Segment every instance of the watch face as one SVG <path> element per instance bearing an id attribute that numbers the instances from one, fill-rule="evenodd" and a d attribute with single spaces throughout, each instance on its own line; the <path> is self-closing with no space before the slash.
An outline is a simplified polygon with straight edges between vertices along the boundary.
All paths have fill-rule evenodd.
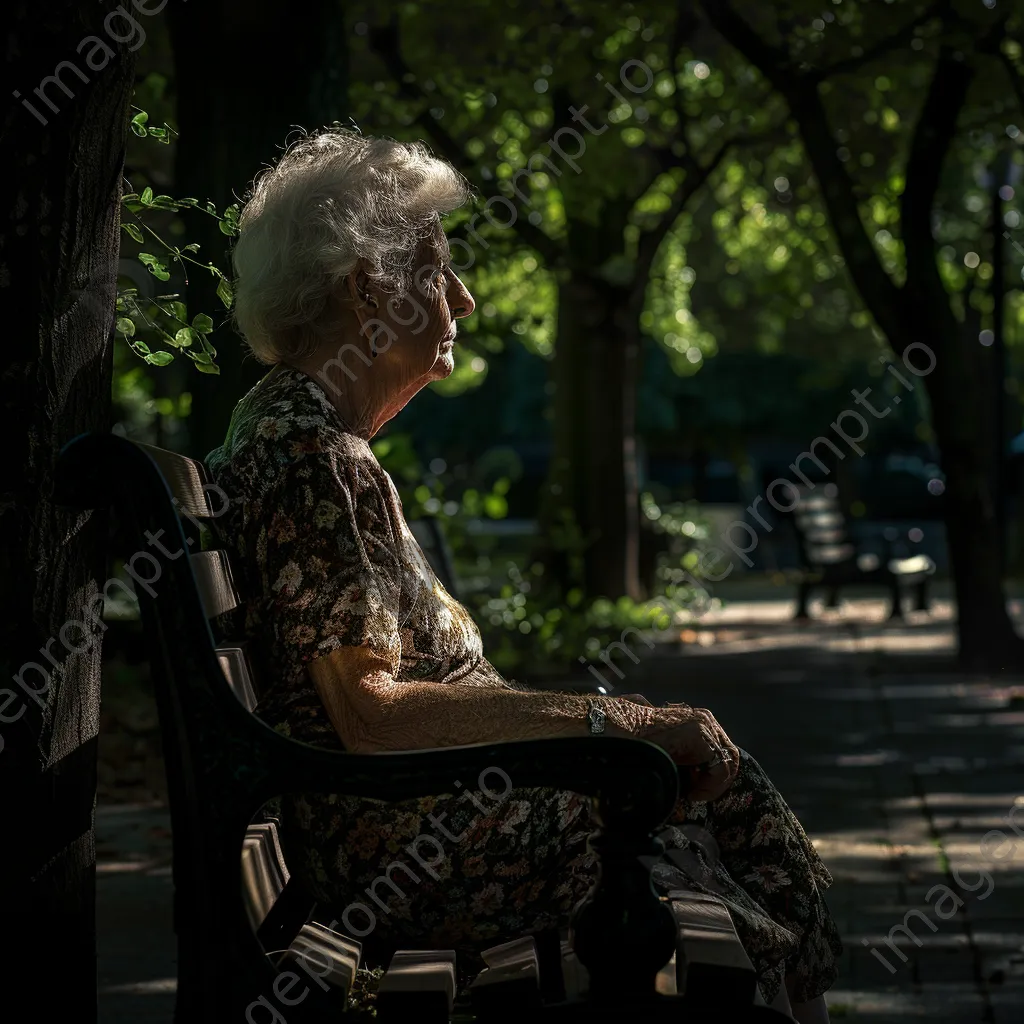
<path id="1" fill-rule="evenodd" d="M 604 732 L 606 715 L 602 709 L 596 706 L 592 706 L 588 715 L 591 733 L 596 734 Z"/>

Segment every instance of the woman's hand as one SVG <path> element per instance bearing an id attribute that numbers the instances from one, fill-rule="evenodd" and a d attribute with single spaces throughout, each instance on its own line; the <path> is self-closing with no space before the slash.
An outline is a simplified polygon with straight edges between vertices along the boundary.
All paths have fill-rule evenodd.
<path id="1" fill-rule="evenodd" d="M 691 784 L 683 796 L 692 801 L 714 800 L 729 788 L 739 767 L 739 751 L 711 713 L 707 709 L 675 708 L 671 705 L 665 710 L 667 721 L 655 725 L 644 732 L 642 737 L 664 748 L 680 768 L 683 777 L 689 776 Z"/>

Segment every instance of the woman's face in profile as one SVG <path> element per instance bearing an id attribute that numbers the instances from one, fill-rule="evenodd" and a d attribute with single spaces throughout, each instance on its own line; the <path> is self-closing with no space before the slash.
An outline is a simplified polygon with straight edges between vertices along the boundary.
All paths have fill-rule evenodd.
<path id="1" fill-rule="evenodd" d="M 412 289 L 403 295 L 386 296 L 377 315 L 383 326 L 378 328 L 377 347 L 398 368 L 400 377 L 408 382 L 437 380 L 449 376 L 454 370 L 454 349 L 457 320 L 474 312 L 475 304 L 468 291 L 449 265 L 450 253 L 442 231 L 438 229 L 435 235 L 421 242 L 416 255 Z"/>

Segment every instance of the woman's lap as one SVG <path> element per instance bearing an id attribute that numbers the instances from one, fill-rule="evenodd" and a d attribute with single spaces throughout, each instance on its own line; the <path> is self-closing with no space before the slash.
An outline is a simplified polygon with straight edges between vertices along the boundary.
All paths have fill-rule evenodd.
<path id="1" fill-rule="evenodd" d="M 842 945 L 823 896 L 833 880 L 800 823 L 755 759 L 742 750 L 740 769 L 728 792 L 715 801 L 687 805 L 680 801 L 663 834 L 667 850 L 665 860 L 678 863 L 692 888 L 717 895 L 728 905 L 741 940 L 764 982 L 761 988 L 775 990 L 771 976 L 791 975 L 794 999 L 802 1002 L 828 990 L 835 981 Z M 671 881 L 672 868 L 654 866 L 655 886 L 661 889 Z"/>
<path id="2" fill-rule="evenodd" d="M 591 827 L 587 802 L 576 794 L 550 789 L 520 789 L 503 773 L 494 768 L 472 793 L 457 785 L 453 794 L 388 805 L 348 798 L 304 797 L 284 801 L 283 834 L 288 860 L 319 901 L 331 908 L 341 930 L 361 938 L 368 950 L 410 947 L 454 948 L 467 954 L 524 933 L 566 925 L 571 911 L 592 885 L 596 865 L 585 847 Z M 753 758 L 743 753 L 740 771 L 729 792 L 713 803 L 679 804 L 662 834 L 667 853 L 651 868 L 655 888 L 662 894 L 681 888 L 714 893 L 728 905 L 742 940 L 758 971 L 765 998 L 772 999 L 784 972 L 795 975 L 797 1000 L 825 992 L 835 979 L 839 942 L 821 893 L 832 880 L 795 817 Z"/>

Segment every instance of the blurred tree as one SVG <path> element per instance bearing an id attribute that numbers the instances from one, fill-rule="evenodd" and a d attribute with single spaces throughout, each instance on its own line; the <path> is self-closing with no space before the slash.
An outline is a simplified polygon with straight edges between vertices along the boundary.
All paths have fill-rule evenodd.
<path id="1" fill-rule="evenodd" d="M 54 504 L 54 462 L 61 445 L 83 431 L 109 429 L 112 340 L 118 255 L 120 183 L 138 36 L 114 2 L 84 5 L 66 0 L 44 6 L 16 0 L 5 8 L 3 79 L 8 100 L 0 133 L 0 158 L 7 173 L 6 212 L 0 232 L 0 306 L 6 331 L 0 401 L 4 416 L 5 449 L 0 548 L 0 659 L 7 688 L 0 691 L 0 771 L 3 777 L 5 833 L 0 849 L 0 901 L 3 907 L 3 964 L 41 1019 L 96 1021 L 95 866 L 94 815 L 101 648 L 95 624 L 83 623 L 83 609 L 97 594 L 96 580 L 105 578 L 106 515 L 62 509 Z"/>
<path id="2" fill-rule="evenodd" d="M 1002 586 L 1003 565 L 997 514 L 997 470 L 1002 453 L 994 442 L 994 360 L 982 334 L 992 319 L 993 250 L 1003 242 L 1000 226 L 963 213 L 984 211 L 964 189 L 964 166 L 995 162 L 999 139 L 1020 134 L 1000 116 L 1008 90 L 1022 98 L 1020 16 L 993 11 L 995 4 L 968 8 L 940 0 L 924 8 L 912 3 L 874 4 L 849 2 L 823 15 L 814 3 L 793 3 L 774 8 L 745 4 L 743 14 L 725 0 L 701 0 L 706 17 L 784 99 L 795 124 L 845 266 L 865 308 L 895 353 L 924 382 L 946 479 L 945 520 L 959 610 L 960 654 L 969 666 L 1001 668 L 1024 662 L 1024 646 L 1008 618 Z M 974 147 L 988 135 L 984 154 Z"/>
<path id="3" fill-rule="evenodd" d="M 630 4 L 611 9 L 571 1 L 514 7 L 497 20 L 491 4 L 477 0 L 452 12 L 436 3 L 409 4 L 384 23 L 369 9 L 355 28 L 370 41 L 369 52 L 354 51 L 353 108 L 379 132 L 426 138 L 482 192 L 482 209 L 466 214 L 453 232 L 455 265 L 468 273 L 485 321 L 468 325 L 467 338 L 485 351 L 494 331 L 486 320 L 510 316 L 540 351 L 551 358 L 553 459 L 540 510 L 546 536 L 577 531 L 588 545 L 584 582 L 590 595 L 638 596 L 638 515 L 635 407 L 644 310 L 655 257 L 682 210 L 739 141 L 760 140 L 774 112 L 771 90 L 754 83 L 746 104 L 713 82 L 714 103 L 695 102 L 709 67 L 691 53 L 700 26 L 687 4 L 650 4 L 642 21 Z M 533 322 L 509 293 L 525 275 L 533 301 Z M 458 53 L 458 60 L 438 61 L 443 52 Z"/>

